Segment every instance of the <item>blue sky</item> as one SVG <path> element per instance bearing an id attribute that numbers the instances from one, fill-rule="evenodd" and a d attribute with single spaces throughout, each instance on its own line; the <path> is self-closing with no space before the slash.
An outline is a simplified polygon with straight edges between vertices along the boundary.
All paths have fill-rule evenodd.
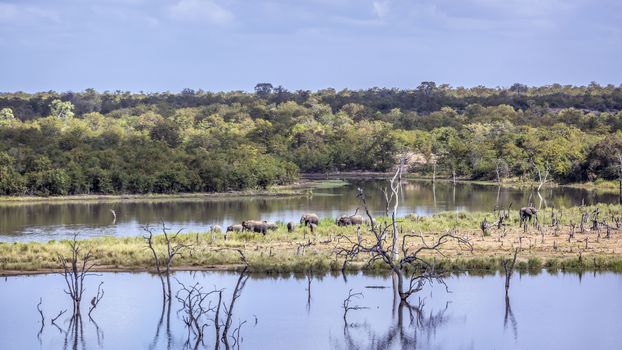
<path id="1" fill-rule="evenodd" d="M 291 89 L 394 87 L 411 88 L 430 80 L 455 86 L 509 86 L 516 81 L 534 86 L 554 83 L 584 85 L 592 81 L 618 85 L 622 83 L 622 0 L 248 0 L 0 0 L 0 91 L 82 90 L 91 87 L 98 90 L 177 91 L 187 87 L 214 91 L 251 90 L 257 82 L 269 82 Z"/>

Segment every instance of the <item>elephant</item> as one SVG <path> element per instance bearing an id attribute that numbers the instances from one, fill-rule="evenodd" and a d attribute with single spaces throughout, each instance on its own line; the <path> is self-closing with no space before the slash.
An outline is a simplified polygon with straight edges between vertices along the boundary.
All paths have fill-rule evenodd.
<path id="1" fill-rule="evenodd" d="M 537 209 L 533 207 L 524 207 L 519 210 L 520 219 L 520 225 L 524 224 L 527 221 L 531 222 L 533 217 L 536 223 L 538 219 L 537 215 L 538 209 Z"/>
<path id="2" fill-rule="evenodd" d="M 295 225 L 293 222 L 289 222 L 288 221 L 287 226 L 288 233 L 292 233 L 294 231 Z"/>
<path id="3" fill-rule="evenodd" d="M 364 223 L 365 221 L 363 217 L 359 215 L 352 215 L 350 216 L 342 216 L 338 218 L 337 217 L 336 224 L 339 226 L 360 225 Z"/>
<path id="4" fill-rule="evenodd" d="M 266 224 L 267 224 L 267 229 L 272 230 L 276 230 L 278 229 L 278 225 L 274 223 L 270 223 L 266 221 L 262 221 Z"/>
<path id="5" fill-rule="evenodd" d="M 211 226 L 211 227 L 210 231 L 214 233 L 221 233 L 222 231 L 222 229 L 220 225 L 215 225 Z"/>
<path id="6" fill-rule="evenodd" d="M 242 225 L 245 230 L 261 233 L 265 236 L 268 230 L 268 228 L 269 224 L 265 222 L 254 220 L 248 220 L 242 222 Z"/>
<path id="7" fill-rule="evenodd" d="M 320 224 L 319 223 L 319 218 L 317 214 L 313 213 L 308 213 L 301 216 L 300 223 L 305 225 L 303 226 L 307 226 L 312 223 L 316 225 Z"/>
<path id="8" fill-rule="evenodd" d="M 243 231 L 244 228 L 243 227 L 241 224 L 235 224 L 227 227 L 226 232 L 239 232 Z"/>

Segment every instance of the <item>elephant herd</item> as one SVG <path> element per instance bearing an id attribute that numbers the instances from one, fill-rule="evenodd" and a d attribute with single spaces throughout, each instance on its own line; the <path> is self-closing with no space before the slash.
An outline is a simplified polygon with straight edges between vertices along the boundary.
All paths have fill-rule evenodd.
<path id="1" fill-rule="evenodd" d="M 239 224 L 235 224 L 231 225 L 226 228 L 226 233 L 233 232 L 244 232 L 246 231 L 260 233 L 265 236 L 269 230 L 275 230 L 279 227 L 277 224 L 266 221 L 254 220 L 246 220 Z M 367 222 L 361 215 L 351 215 L 347 216 L 341 216 L 336 219 L 335 223 L 340 226 L 360 225 Z M 311 232 L 314 232 L 315 228 L 319 223 L 320 219 L 318 215 L 314 213 L 306 213 L 301 216 L 300 221 L 300 225 L 311 228 Z M 287 222 L 287 229 L 290 233 L 294 231 L 296 226 L 294 222 Z M 211 227 L 211 232 L 221 232 L 222 230 L 219 225 L 215 225 Z"/>

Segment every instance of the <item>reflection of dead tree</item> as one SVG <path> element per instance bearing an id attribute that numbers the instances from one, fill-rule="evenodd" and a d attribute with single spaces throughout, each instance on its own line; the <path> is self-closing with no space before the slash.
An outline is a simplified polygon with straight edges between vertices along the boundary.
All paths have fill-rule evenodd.
<path id="1" fill-rule="evenodd" d="M 356 325 L 356 327 L 344 327 L 344 331 L 345 349 L 388 349 L 392 348 L 409 349 L 413 349 L 418 348 L 419 339 L 420 335 L 426 336 L 428 340 L 433 336 L 442 325 L 448 321 L 446 314 L 448 307 L 447 303 L 444 309 L 437 312 L 425 313 L 423 300 L 419 300 L 418 305 L 411 305 L 407 302 L 403 301 L 398 302 L 396 323 L 390 327 L 386 333 L 380 336 L 376 335 L 370 325 L 366 323 Z M 351 332 L 358 330 L 360 328 L 363 336 L 360 338 L 365 340 L 365 344 L 357 344 Z M 404 320 L 406 314 L 410 322 Z M 366 341 L 373 338 L 373 342 Z M 335 348 L 342 347 L 334 345 Z"/>
<path id="2" fill-rule="evenodd" d="M 348 296 L 343 302 L 343 311 L 344 309 L 343 315 L 344 325 L 348 327 L 347 317 L 347 313 L 351 310 L 358 310 L 367 309 L 367 307 L 365 307 L 357 305 L 351 305 L 352 299 L 355 298 L 363 298 L 363 294 L 359 292 L 355 293 L 352 293 L 352 289 L 350 289 L 349 292 Z"/>
<path id="3" fill-rule="evenodd" d="M 39 302 L 37 305 L 37 309 L 40 315 L 41 319 L 41 326 L 39 332 L 37 333 L 37 337 L 40 343 L 41 343 L 41 335 L 43 331 L 45 324 L 45 318 L 43 312 L 41 308 L 42 300 L 42 298 L 40 298 Z"/>
<path id="4" fill-rule="evenodd" d="M 64 345 L 64 349 L 68 349 L 77 350 L 81 347 L 83 350 L 86 349 L 86 346 L 84 338 L 84 332 L 82 319 L 80 313 L 73 315 L 70 320 L 68 328 L 65 334 Z"/>
<path id="5" fill-rule="evenodd" d="M 344 261 L 341 270 L 345 270 L 346 264 L 361 254 L 369 254 L 368 266 L 378 261 L 384 262 L 397 276 L 397 291 L 401 299 L 405 300 L 411 295 L 421 290 L 426 283 L 438 282 L 443 283 L 444 274 L 436 269 L 436 265 L 422 256 L 426 253 L 437 253 L 442 255 L 441 247 L 449 241 L 455 241 L 461 246 L 465 246 L 472 250 L 471 245 L 467 239 L 457 236 L 453 230 L 446 232 L 431 242 L 425 239 L 422 235 L 408 234 L 402 236 L 401 247 L 402 259 L 392 259 L 391 252 L 396 249 L 397 241 L 386 247 L 384 238 L 392 227 L 395 227 L 396 219 L 392 218 L 390 223 L 376 223 L 369 210 L 364 192 L 359 188 L 359 196 L 367 215 L 372 223 L 370 228 L 373 236 L 372 242 L 368 244 L 364 242 L 355 242 L 347 236 L 340 236 L 352 246 L 348 248 L 337 248 L 337 256 L 344 256 Z M 419 242 L 418 246 L 412 252 L 408 247 L 415 242 Z M 412 271 L 406 284 L 404 278 L 408 270 Z"/>
<path id="6" fill-rule="evenodd" d="M 101 348 L 103 348 L 103 342 L 104 334 L 100 327 L 99 326 L 95 321 L 94 319 L 89 316 L 89 321 L 93 324 L 95 328 L 98 346 Z"/>
<path id="7" fill-rule="evenodd" d="M 221 338 L 224 345 L 227 350 L 231 348 L 229 341 L 229 331 L 232 324 L 232 318 L 235 304 L 237 300 L 241 295 L 242 291 L 249 276 L 246 273 L 248 268 L 247 264 L 242 271 L 238 279 L 232 295 L 231 300 L 228 307 L 224 305 L 224 311 L 226 318 L 224 324 L 223 332 Z M 236 338 L 232 338 L 234 341 L 234 347 L 237 343 L 238 347 L 239 345 Z M 237 335 L 239 338 L 239 328 L 243 324 L 240 324 L 237 329 Z M 243 261 L 246 261 L 245 257 Z M 234 333 L 236 332 L 234 329 Z"/>
<path id="8" fill-rule="evenodd" d="M 112 215 L 113 215 L 113 219 L 112 224 L 114 225 L 116 223 L 117 217 L 115 210 L 111 209 L 109 209 Z"/>
<path id="9" fill-rule="evenodd" d="M 172 342 L 173 338 L 171 332 L 170 322 L 171 308 L 171 300 L 170 298 L 167 300 L 163 300 L 162 305 L 161 315 L 158 323 L 156 328 L 156 332 L 152 341 L 150 345 L 149 344 L 149 349 L 151 350 L 155 349 L 158 343 L 159 338 L 162 326 L 164 322 L 165 316 L 166 314 L 166 325 L 167 345 L 166 349 L 170 350 L 172 347 Z"/>
<path id="10" fill-rule="evenodd" d="M 519 252 L 519 248 L 514 249 L 513 259 L 503 259 L 502 264 L 505 274 L 505 305 L 504 328 L 507 328 L 508 319 L 511 323 L 515 339 L 517 336 L 517 323 L 511 308 L 509 293 L 510 283 L 513 274 L 517 256 Z"/>
<path id="11" fill-rule="evenodd" d="M 512 260 L 508 259 L 504 259 L 502 262 L 505 274 L 505 290 L 506 296 L 508 295 L 510 286 L 510 281 L 513 274 L 518 252 L 519 252 L 519 248 L 515 248 Z"/>
<path id="12" fill-rule="evenodd" d="M 180 312 L 183 312 L 182 320 L 186 326 L 189 332 L 186 345 L 189 345 L 191 333 L 194 335 L 194 348 L 196 349 L 202 342 L 204 338 L 204 330 L 207 325 L 206 320 L 208 313 L 216 311 L 216 307 L 212 306 L 207 299 L 211 294 L 220 292 L 216 290 L 204 292 L 202 287 L 197 283 L 191 286 L 187 286 L 181 282 L 177 281 L 181 287 L 174 297 L 180 302 L 181 306 Z"/>
<path id="13" fill-rule="evenodd" d="M 311 306 L 311 279 L 312 279 L 310 274 L 308 274 L 307 277 L 307 289 L 306 287 L 307 295 L 307 311 L 309 311 Z"/>
<path id="14" fill-rule="evenodd" d="M 162 257 L 156 250 L 153 239 L 154 233 L 150 226 L 143 229 L 149 234 L 143 237 L 147 244 L 147 248 L 151 251 L 153 256 L 155 269 L 157 274 L 160 279 L 162 285 L 163 299 L 169 299 L 172 295 L 172 291 L 170 277 L 172 263 L 175 256 L 182 253 L 186 249 L 190 248 L 190 245 L 179 243 L 176 242 L 178 236 L 183 229 L 181 229 L 172 235 L 169 234 L 169 230 L 165 225 L 162 221 L 162 230 L 166 250 Z"/>
<path id="15" fill-rule="evenodd" d="M 90 249 L 86 253 L 82 253 L 81 243 L 77 239 L 77 232 L 69 243 L 71 257 L 67 258 L 59 253 L 58 258 L 59 262 L 61 265 L 63 270 L 62 274 L 65 280 L 67 288 L 64 292 L 71 297 L 73 304 L 73 314 L 75 315 L 80 313 L 80 305 L 84 290 L 84 280 L 88 275 L 96 275 L 90 272 L 94 265 L 92 261 L 94 258 Z"/>
<path id="16" fill-rule="evenodd" d="M 511 306 L 509 294 L 508 295 L 506 291 L 505 300 L 505 307 L 504 324 L 504 328 L 507 328 L 508 319 L 512 325 L 515 340 L 517 337 L 517 322 L 511 308 Z"/>

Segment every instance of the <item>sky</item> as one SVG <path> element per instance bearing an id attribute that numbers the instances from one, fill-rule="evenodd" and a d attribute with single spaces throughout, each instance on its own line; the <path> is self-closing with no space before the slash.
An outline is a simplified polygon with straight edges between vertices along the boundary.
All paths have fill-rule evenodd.
<path id="1" fill-rule="evenodd" d="M 213 91 L 252 90 L 257 83 L 268 82 L 291 90 L 333 88 L 363 89 L 372 87 L 413 88 L 426 81 L 469 87 L 480 85 L 506 87 L 518 82 L 532 86 L 555 84 L 587 85 L 591 82 L 618 85 L 622 83 L 622 1 L 618 0 L 0 0 L 0 91 L 80 91 L 90 87 L 100 91 L 179 91 L 185 88 Z"/>

